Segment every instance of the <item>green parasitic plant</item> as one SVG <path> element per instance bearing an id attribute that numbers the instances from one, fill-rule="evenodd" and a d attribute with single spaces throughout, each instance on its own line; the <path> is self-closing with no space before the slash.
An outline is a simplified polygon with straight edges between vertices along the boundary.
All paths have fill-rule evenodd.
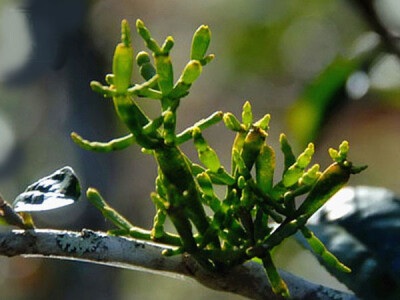
<path id="1" fill-rule="evenodd" d="M 254 122 L 250 102 L 244 104 L 241 122 L 231 113 L 217 112 L 180 133 L 176 132 L 177 112 L 181 99 L 188 95 L 192 84 L 200 75 L 204 67 L 213 60 L 214 54 L 206 55 L 212 34 L 207 26 L 200 26 L 193 36 L 190 59 L 179 78 L 175 82 L 170 52 L 174 44 L 173 38 L 168 36 L 161 46 L 152 37 L 150 32 L 141 20 L 137 20 L 136 28 L 152 55 L 153 61 L 147 51 L 138 52 L 135 61 L 145 82 L 132 85 L 131 76 L 135 62 L 128 23 L 123 20 L 121 41 L 116 48 L 113 61 L 113 73 L 106 76 L 107 86 L 95 81 L 91 82 L 92 89 L 107 98 L 112 98 L 117 115 L 131 133 L 125 136 L 104 143 L 87 141 L 75 133 L 71 134 L 73 141 L 83 148 L 91 151 L 106 152 L 120 150 L 134 144 L 140 145 L 145 153 L 153 155 L 158 165 L 155 192 L 150 195 L 156 209 L 153 228 L 146 230 L 133 225 L 107 203 L 95 188 L 87 189 L 87 198 L 109 220 L 118 228 L 109 234 L 128 236 L 138 239 L 147 240 L 174 246 L 162 254 L 169 256 L 186 252 L 205 268 L 217 272 L 257 258 L 262 262 L 274 293 L 290 298 L 289 291 L 274 265 L 271 251 L 284 240 L 299 231 L 303 234 L 313 250 L 329 264 L 345 272 L 351 271 L 331 254 L 322 243 L 306 226 L 307 220 L 347 182 L 350 175 L 361 172 L 365 167 L 355 167 L 347 158 L 349 147 L 346 140 L 339 146 L 339 150 L 330 149 L 329 153 L 334 162 L 324 171 L 320 173 L 318 163 L 310 167 L 315 145 L 311 144 L 296 158 L 285 135 L 280 135 L 280 143 L 284 158 L 284 171 L 280 182 L 274 183 L 275 153 L 266 141 L 270 118 L 269 114 Z M 231 172 L 222 166 L 216 153 L 202 136 L 202 131 L 222 120 L 228 129 L 237 133 L 232 148 Z M 160 100 L 161 112 L 157 118 L 150 119 L 135 101 L 134 97 Z M 192 140 L 202 165 L 195 164 L 180 150 L 179 145 Z M 170 219 L 178 234 L 167 233 L 163 228 L 166 218 Z M 214 185 L 226 186 L 225 196 L 221 199 L 214 191 Z M 301 205 L 296 205 L 296 197 L 307 195 Z M 210 207 L 211 215 L 206 214 L 206 207 Z"/>

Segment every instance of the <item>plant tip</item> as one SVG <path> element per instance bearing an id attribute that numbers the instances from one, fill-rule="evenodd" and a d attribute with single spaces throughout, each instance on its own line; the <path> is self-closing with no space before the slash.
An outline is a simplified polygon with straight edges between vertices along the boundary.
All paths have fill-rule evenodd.
<path id="1" fill-rule="evenodd" d="M 87 197 L 90 197 L 96 194 L 98 194 L 98 192 L 95 188 L 89 187 L 91 188 L 88 188 L 86 193 Z"/>
<path id="2" fill-rule="evenodd" d="M 125 18 L 121 23 L 121 41 L 126 47 L 130 47 L 131 45 L 131 43 L 130 30 L 128 21 Z"/>
<path id="3" fill-rule="evenodd" d="M 144 51 L 140 51 L 137 55 L 136 57 L 136 61 L 138 65 L 138 66 L 142 66 L 143 65 L 150 62 L 150 57 L 148 53 Z"/>
<path id="4" fill-rule="evenodd" d="M 137 19 L 136 22 L 136 27 L 144 27 L 144 24 L 142 20 L 141 19 Z"/>

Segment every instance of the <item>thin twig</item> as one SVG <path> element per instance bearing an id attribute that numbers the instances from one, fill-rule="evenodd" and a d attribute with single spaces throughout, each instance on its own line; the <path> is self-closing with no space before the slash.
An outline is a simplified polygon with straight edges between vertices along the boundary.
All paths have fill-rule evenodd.
<path id="1" fill-rule="evenodd" d="M 350 0 L 351 3 L 357 6 L 357 7 L 362 14 L 364 19 L 371 27 L 374 31 L 380 35 L 385 46 L 388 51 L 396 55 L 400 58 L 400 45 L 399 47 L 400 38 L 399 34 L 393 32 L 388 29 L 378 14 L 374 5 L 374 1 L 368 0 Z"/>
<path id="2" fill-rule="evenodd" d="M 22 229 L 28 228 L 27 227 L 24 223 L 24 221 L 21 216 L 16 213 L 10 205 L 9 203 L 4 200 L 1 194 L 0 195 L 0 217 L 4 219 L 5 220 L 7 224 L 14 225 Z"/>

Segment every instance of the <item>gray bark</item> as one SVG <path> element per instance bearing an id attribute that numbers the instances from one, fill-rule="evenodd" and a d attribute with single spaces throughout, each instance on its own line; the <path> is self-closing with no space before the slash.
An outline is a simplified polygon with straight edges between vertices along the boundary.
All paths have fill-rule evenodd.
<path id="1" fill-rule="evenodd" d="M 217 273 L 208 271 L 202 268 L 188 255 L 181 255 L 170 257 L 163 256 L 161 252 L 169 247 L 163 245 L 122 237 L 110 236 L 104 233 L 84 229 L 80 232 L 76 232 L 42 229 L 38 230 L 14 230 L 0 233 L 0 255 L 10 256 L 43 257 L 83 261 L 111 266 L 157 273 L 158 274 L 190 277 L 202 284 L 212 289 L 234 293 L 253 299 L 263 299 L 274 300 L 283 298 L 273 294 L 262 266 L 254 262 L 249 262 L 226 271 Z M 281 275 L 287 284 L 293 299 L 302 300 L 310 299 L 317 300 L 359 300 L 354 296 L 306 281 L 287 272 L 281 271 Z"/>

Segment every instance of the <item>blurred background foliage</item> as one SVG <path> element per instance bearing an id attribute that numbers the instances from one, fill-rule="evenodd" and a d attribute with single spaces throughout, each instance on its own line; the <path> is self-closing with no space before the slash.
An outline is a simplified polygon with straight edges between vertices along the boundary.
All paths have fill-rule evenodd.
<path id="1" fill-rule="evenodd" d="M 75 131 L 92 140 L 105 140 L 127 132 L 114 118 L 112 103 L 90 92 L 89 80 L 100 80 L 110 70 L 113 50 L 119 38 L 119 26 L 122 18 L 126 18 L 133 24 L 137 18 L 142 18 L 155 37 L 161 40 L 168 35 L 174 36 L 176 43 L 172 56 L 175 66 L 182 68 L 188 59 L 192 33 L 201 24 L 208 24 L 213 32 L 211 51 L 216 57 L 193 88 L 191 96 L 182 102 L 178 126 L 182 129 L 217 110 L 230 111 L 238 115 L 245 100 L 251 100 L 256 118 L 271 112 L 272 118 L 268 142 L 277 149 L 279 133 L 285 132 L 298 150 L 311 140 L 316 142 L 316 159 L 325 167 L 329 162 L 327 149 L 345 139 L 350 140 L 352 161 L 369 165 L 368 171 L 352 179 L 351 184 L 383 186 L 400 194 L 400 160 L 398 156 L 400 144 L 400 62 L 392 37 L 386 36 L 379 24 L 389 31 L 400 32 L 400 3 L 396 0 L 365 1 L 357 0 L 251 0 L 247 1 L 119 0 L 0 0 L 0 191 L 9 202 L 30 183 L 65 165 L 71 165 L 80 176 L 84 190 L 90 186 L 98 187 L 109 202 L 136 224 L 150 228 L 154 211 L 149 197 L 156 173 L 156 166 L 151 157 L 141 154 L 138 148 L 107 154 L 89 153 L 75 146 L 69 137 L 70 131 Z M 160 277 L 156 275 L 78 263 L 16 258 L 0 258 L 0 298 L 5 299 L 186 299 L 190 292 L 191 299 L 238 299 L 242 298 L 210 291 L 192 282 Z M 104 230 L 109 226 L 98 212 L 83 199 L 78 205 L 34 216 L 38 226 L 79 230 L 84 227 Z M 281 267 L 315 281 L 344 289 L 343 285 L 331 279 L 314 258 L 306 255 L 293 241 L 288 241 L 284 250 L 277 253 Z M 229 154 L 233 136 L 222 124 L 204 133 L 225 164 L 229 166 Z M 138 36 L 134 34 L 133 39 L 136 51 L 145 49 Z M 154 104 L 141 101 L 150 115 L 158 109 Z M 193 145 L 184 145 L 184 150 L 194 155 Z M 133 78 L 140 80 L 136 72 Z"/>

